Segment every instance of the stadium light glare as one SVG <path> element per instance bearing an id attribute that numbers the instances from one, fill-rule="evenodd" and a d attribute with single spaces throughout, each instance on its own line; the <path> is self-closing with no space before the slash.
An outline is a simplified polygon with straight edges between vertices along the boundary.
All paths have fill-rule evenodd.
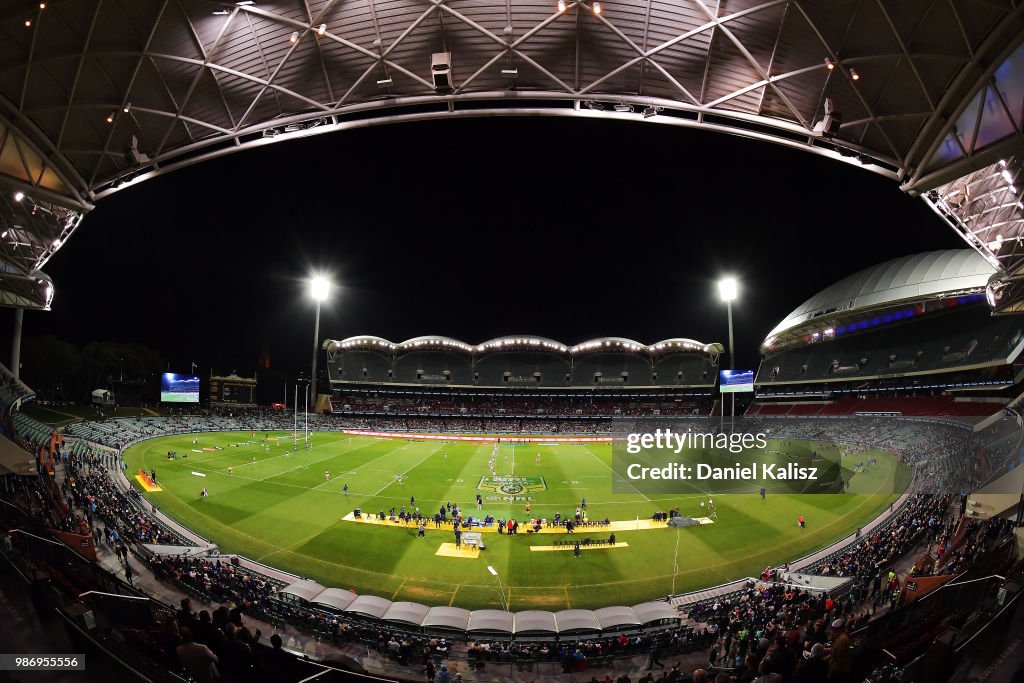
<path id="1" fill-rule="evenodd" d="M 327 279 L 321 276 L 316 276 L 311 280 L 310 287 L 311 294 L 315 301 L 324 301 L 328 296 L 330 288 L 330 284 Z"/>
<path id="2" fill-rule="evenodd" d="M 733 277 L 727 277 L 722 279 L 718 283 L 719 293 L 722 301 L 729 302 L 736 300 L 738 297 L 738 281 Z"/>

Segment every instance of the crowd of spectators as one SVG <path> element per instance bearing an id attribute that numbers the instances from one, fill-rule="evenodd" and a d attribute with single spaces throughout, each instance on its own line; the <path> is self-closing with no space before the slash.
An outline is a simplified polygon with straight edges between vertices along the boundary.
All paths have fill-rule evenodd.
<path id="1" fill-rule="evenodd" d="M 355 415 L 385 413 L 404 416 L 415 416 L 419 414 L 436 417 L 556 416 L 561 417 L 584 416 L 640 416 L 651 415 L 674 416 L 706 415 L 710 412 L 711 400 L 709 396 L 659 396 L 650 392 L 643 395 L 630 394 L 614 397 L 607 394 L 595 395 L 591 392 L 551 394 L 547 393 L 498 395 L 489 392 L 453 394 L 438 392 L 409 395 L 385 392 L 343 392 L 332 397 L 332 405 L 335 413 Z"/>
<path id="2" fill-rule="evenodd" d="M 194 543 L 162 524 L 151 513 L 144 511 L 148 505 L 134 488 L 120 489 L 114 482 L 95 454 L 77 455 L 65 454 L 63 458 L 65 467 L 65 475 L 60 489 L 69 513 L 65 525 L 67 529 L 92 534 L 98 543 L 103 541 L 109 544 L 116 544 L 120 541 L 133 541 L 139 543 L 190 546 Z M 102 528 L 96 521 L 102 521 Z"/>
<path id="3" fill-rule="evenodd" d="M 273 683 L 296 680 L 296 673 L 299 663 L 293 655 L 282 647 L 282 638 L 277 634 L 270 636 L 270 648 L 260 644 L 262 634 L 259 629 L 251 630 L 242 620 L 249 607 L 244 603 L 223 604 L 212 611 L 206 610 L 194 611 L 190 599 L 184 598 L 176 612 L 164 620 L 154 644 L 166 666 L 171 670 L 184 672 L 197 683 L 209 683 L 220 681 L 241 683 L 256 680 Z"/>

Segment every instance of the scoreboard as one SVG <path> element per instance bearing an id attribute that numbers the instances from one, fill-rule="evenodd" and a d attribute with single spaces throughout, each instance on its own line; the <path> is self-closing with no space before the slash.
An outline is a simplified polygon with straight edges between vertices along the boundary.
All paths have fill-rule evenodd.
<path id="1" fill-rule="evenodd" d="M 255 391 L 257 382 L 255 378 L 246 378 L 233 374 L 226 376 L 214 376 L 210 378 L 209 401 L 211 405 L 225 404 L 230 405 L 255 405 Z"/>

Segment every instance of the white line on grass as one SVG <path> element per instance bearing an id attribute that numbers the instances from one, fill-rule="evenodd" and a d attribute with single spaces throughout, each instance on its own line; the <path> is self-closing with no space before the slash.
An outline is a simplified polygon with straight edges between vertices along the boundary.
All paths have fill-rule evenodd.
<path id="1" fill-rule="evenodd" d="M 404 472 L 400 476 L 404 477 L 413 470 L 429 458 L 430 456 L 435 455 L 438 450 L 442 450 L 440 445 L 437 448 L 429 452 L 425 457 L 418 461 L 415 465 Z M 394 481 L 390 481 L 375 493 L 371 494 L 370 498 L 377 497 L 382 492 L 394 484 Z"/>
<path id="2" fill-rule="evenodd" d="M 600 463 L 611 471 L 613 476 L 613 484 L 614 482 L 614 477 L 617 476 L 613 468 L 602 460 L 601 458 L 591 451 L 589 446 L 583 446 L 584 450 Z M 620 480 L 627 485 L 644 498 L 648 502 L 654 502 L 653 500 L 630 483 L 624 479 Z"/>

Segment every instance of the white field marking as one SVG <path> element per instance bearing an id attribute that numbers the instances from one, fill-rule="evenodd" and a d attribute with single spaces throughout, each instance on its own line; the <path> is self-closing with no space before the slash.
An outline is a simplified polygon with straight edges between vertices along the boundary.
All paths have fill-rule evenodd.
<path id="1" fill-rule="evenodd" d="M 225 453 L 208 458 L 202 461 L 203 464 L 209 464 L 218 459 L 234 455 L 247 454 L 253 452 L 246 448 L 240 448 L 238 451 L 230 453 Z M 281 455 L 272 456 L 258 460 L 258 462 L 266 462 L 270 460 L 282 457 L 293 456 L 292 450 L 288 450 L 287 452 Z M 371 444 L 365 444 L 364 446 L 360 446 L 347 452 L 354 452 L 360 450 L 361 448 L 369 446 Z M 239 467 L 246 464 L 253 464 L 251 461 L 237 465 Z M 273 477 L 277 475 L 269 475 Z M 293 455 L 297 455 L 297 451 L 296 453 Z M 285 471 L 291 471 L 290 469 Z"/>
<path id="2" fill-rule="evenodd" d="M 291 472 L 301 468 L 307 468 L 310 466 L 338 456 L 343 454 L 336 453 L 316 460 L 302 463 L 294 467 L 284 471 L 269 475 L 263 478 L 247 477 L 240 475 L 228 475 L 224 469 L 204 469 L 200 467 L 195 468 L 210 473 L 222 474 L 230 477 L 255 481 L 294 488 L 299 488 L 305 490 L 312 490 L 317 487 L 310 487 L 280 482 L 270 481 L 274 478 Z M 394 452 L 389 450 L 388 452 L 369 461 L 367 464 L 374 462 Z"/>
<path id="3" fill-rule="evenodd" d="M 213 462 L 215 460 L 233 455 L 250 452 L 250 446 L 255 446 L 258 452 L 260 446 L 271 445 L 271 443 L 265 440 L 262 442 L 257 442 L 242 447 L 238 447 L 236 451 L 232 452 L 226 452 L 230 446 L 222 448 L 223 453 L 209 458 L 203 461 L 205 463 Z M 291 455 L 290 449 L 286 454 L 263 459 L 268 460 L 278 457 L 284 457 L 284 455 Z M 340 441 L 340 439 L 334 439 L 326 445 Z M 357 450 L 364 446 L 360 446 L 353 450 Z M 273 444 L 272 448 L 276 446 L 277 444 Z"/>
<path id="4" fill-rule="evenodd" d="M 589 446 L 583 445 L 584 450 L 592 456 L 596 460 L 612 472 L 613 477 L 617 476 L 617 475 L 612 467 L 606 463 L 599 457 L 590 450 Z M 655 502 L 625 479 L 620 480 L 626 484 L 645 499 L 648 502 Z"/>
<path id="5" fill-rule="evenodd" d="M 307 468 L 310 466 L 339 456 L 340 454 L 335 453 L 316 460 L 301 463 L 296 466 L 278 473 L 271 474 L 263 478 L 255 478 L 256 481 L 262 481 L 270 483 L 279 483 L 270 481 L 272 479 L 302 468 Z M 299 487 L 302 488 L 309 488 L 307 487 Z"/>
<path id="6" fill-rule="evenodd" d="M 680 528 L 677 528 L 677 532 L 675 548 L 673 556 L 672 592 L 674 596 L 676 593 L 675 587 L 676 585 L 676 578 L 679 572 L 678 556 L 680 540 Z"/>
<path id="7" fill-rule="evenodd" d="M 273 474 L 263 479 L 259 479 L 259 481 L 265 481 L 301 468 L 305 467 L 349 453 L 353 452 L 360 449 L 354 449 L 345 453 L 335 453 L 313 461 L 303 463 L 297 466 L 276 474 Z M 358 467 L 354 470 L 346 470 L 358 473 L 359 468 L 363 467 L 395 452 L 390 450 L 385 453 L 369 461 L 363 465 Z M 366 446 L 372 445 L 368 443 Z M 307 487 L 299 487 L 302 488 L 309 488 Z"/>
<path id="8" fill-rule="evenodd" d="M 426 456 L 418 461 L 414 466 L 403 472 L 400 476 L 404 478 L 407 474 L 424 462 L 431 456 L 435 454 L 438 450 L 442 450 L 440 444 L 437 448 L 428 452 Z M 376 492 L 369 497 L 375 498 L 383 491 L 395 484 L 395 481 L 390 481 Z"/>

